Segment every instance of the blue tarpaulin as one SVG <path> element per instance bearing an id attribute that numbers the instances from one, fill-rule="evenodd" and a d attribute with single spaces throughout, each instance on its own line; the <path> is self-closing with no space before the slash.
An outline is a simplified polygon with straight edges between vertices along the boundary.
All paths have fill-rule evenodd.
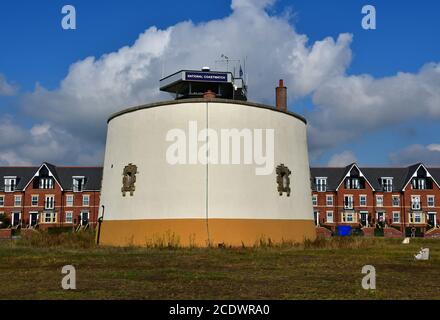
<path id="1" fill-rule="evenodd" d="M 351 232 L 351 226 L 338 226 L 338 235 L 341 236 L 349 236 Z"/>

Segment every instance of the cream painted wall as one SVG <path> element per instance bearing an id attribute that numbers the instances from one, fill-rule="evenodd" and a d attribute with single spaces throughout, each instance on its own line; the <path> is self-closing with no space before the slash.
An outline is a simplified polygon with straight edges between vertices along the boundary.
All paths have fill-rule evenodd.
<path id="1" fill-rule="evenodd" d="M 193 102 L 165 105 L 137 110 L 117 116 L 109 122 L 105 158 L 101 204 L 105 206 L 105 220 L 206 218 L 206 196 L 208 191 L 208 218 L 263 219 L 302 219 L 313 220 L 313 213 L 311 201 L 308 157 L 306 135 L 306 126 L 301 120 L 286 114 L 267 109 L 246 105 L 210 102 L 207 109 L 207 102 Z M 271 175 L 259 176 L 255 175 L 255 165 L 215 165 L 211 164 L 207 167 L 201 164 L 171 165 L 165 160 L 166 151 L 170 143 L 164 140 L 169 129 L 178 128 L 187 131 L 189 120 L 197 121 L 199 130 L 206 126 L 207 114 L 210 128 L 218 130 L 228 128 L 275 129 L 275 167 L 282 162 L 292 171 L 291 180 L 291 196 L 279 196 L 277 189 L 275 168 Z M 121 191 L 123 167 L 130 162 L 138 166 L 135 196 L 122 197 Z M 208 190 L 206 190 L 206 174 L 208 174 Z"/>
<path id="2" fill-rule="evenodd" d="M 274 129 L 275 143 L 274 169 L 271 175 L 255 175 L 255 165 L 209 165 L 209 186 L 208 190 L 209 208 L 209 218 L 273 219 L 313 219 L 313 210 L 311 200 L 310 176 L 307 147 L 305 123 L 287 114 L 266 109 L 223 103 L 212 103 L 209 107 L 209 127 L 218 130 L 222 128 L 231 128 Z M 291 170 L 290 182 L 291 194 L 289 198 L 285 193 L 281 197 L 277 191 L 275 167 L 282 163 Z"/>
<path id="3" fill-rule="evenodd" d="M 205 218 L 205 183 L 206 179 L 205 166 L 200 164 L 190 165 L 169 165 L 166 160 L 166 150 L 169 144 L 165 139 L 169 129 L 176 128 L 187 130 L 188 126 L 188 120 L 194 120 L 206 127 L 206 103 L 188 104 L 169 105 L 126 113 L 111 120 L 108 127 L 103 176 L 101 204 L 105 206 L 105 220 L 153 219 L 164 218 Z M 138 171 L 134 197 L 127 194 L 124 198 L 121 193 L 123 168 L 130 163 L 137 165 Z"/>

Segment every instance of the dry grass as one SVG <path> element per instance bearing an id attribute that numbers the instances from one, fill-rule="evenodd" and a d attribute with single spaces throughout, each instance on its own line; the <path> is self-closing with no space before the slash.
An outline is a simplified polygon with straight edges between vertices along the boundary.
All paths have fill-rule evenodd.
<path id="1" fill-rule="evenodd" d="M 46 231 L 33 231 L 28 233 L 22 234 L 20 239 L 19 239 L 14 243 L 18 246 L 28 247 L 43 248 L 61 247 L 63 248 L 78 249 L 83 248 L 81 249 L 91 248 L 95 247 L 95 235 L 94 231 L 90 230 L 89 231 L 73 232 L 66 232 L 58 234 L 51 234 Z"/>
<path id="2" fill-rule="evenodd" d="M 251 248 L 178 248 L 165 241 L 163 246 L 147 248 L 130 247 L 126 248 L 94 247 L 92 234 L 53 236 L 45 234 L 18 241 L 0 241 L 0 298 L 25 299 L 440 299 L 440 240 L 414 239 L 409 245 L 402 245 L 400 239 L 366 238 L 358 237 L 320 239 L 299 244 L 285 243 L 277 245 L 263 240 Z M 61 267 L 68 264 L 75 265 L 77 272 L 77 291 L 65 291 L 61 289 Z M 375 266 L 377 273 L 377 291 L 366 291 L 361 288 L 361 268 L 367 264 Z M 413 255 L 423 246 L 431 248 L 431 259 L 427 261 L 414 261 Z"/>

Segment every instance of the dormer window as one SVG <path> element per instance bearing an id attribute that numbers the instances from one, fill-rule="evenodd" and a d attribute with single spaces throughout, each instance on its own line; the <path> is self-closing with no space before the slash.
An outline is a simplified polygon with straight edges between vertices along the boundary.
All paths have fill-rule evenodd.
<path id="1" fill-rule="evenodd" d="M 363 180 L 357 177 L 347 177 L 345 181 L 345 189 L 364 189 L 364 185 Z"/>
<path id="2" fill-rule="evenodd" d="M 316 180 L 315 181 L 316 189 L 318 192 L 326 192 L 327 188 L 327 177 L 318 177 L 314 179 Z"/>
<path id="3" fill-rule="evenodd" d="M 381 179 L 381 183 L 382 189 L 384 192 L 392 192 L 393 190 L 393 178 L 386 177 L 382 177 Z"/>
<path id="4" fill-rule="evenodd" d="M 427 182 L 425 178 L 414 178 L 412 181 L 412 188 L 415 189 L 423 190 L 427 189 Z"/>
<path id="5" fill-rule="evenodd" d="M 5 192 L 13 192 L 17 189 L 16 188 L 17 177 L 13 176 L 15 177 L 9 176 L 5 176 L 4 179 Z"/>
<path id="6" fill-rule="evenodd" d="M 54 187 L 54 183 L 53 178 L 49 177 L 43 177 L 39 178 L 39 189 L 53 189 Z"/>
<path id="7" fill-rule="evenodd" d="M 43 165 L 36 174 L 33 179 L 33 188 L 36 189 L 54 189 L 54 179 L 47 167 Z"/>
<path id="8" fill-rule="evenodd" d="M 84 188 L 85 181 L 85 177 L 81 176 L 82 177 L 73 177 L 73 191 L 76 192 L 82 192 Z"/>

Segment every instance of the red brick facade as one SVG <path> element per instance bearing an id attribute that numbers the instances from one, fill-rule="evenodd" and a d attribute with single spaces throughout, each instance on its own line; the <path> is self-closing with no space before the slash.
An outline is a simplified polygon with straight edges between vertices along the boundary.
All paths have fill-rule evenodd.
<path id="1" fill-rule="evenodd" d="M 403 179 L 404 184 L 396 190 L 396 186 L 389 191 L 385 191 L 381 188 L 375 188 L 370 184 L 368 175 L 364 176 L 361 169 L 360 175 L 355 175 L 355 179 L 359 180 L 359 188 L 346 188 L 346 180 L 352 177 L 349 171 L 340 179 L 336 188 L 319 192 L 317 187 L 312 191 L 313 203 L 316 224 L 334 231 L 341 225 L 348 225 L 352 227 L 361 229 L 370 227 L 384 229 L 392 227 L 402 233 L 384 230 L 384 236 L 394 237 L 399 234 L 403 236 L 412 234 L 423 235 L 429 230 L 440 227 L 440 189 L 435 178 L 429 174 L 429 168 L 427 176 L 422 178 L 426 181 L 421 185 L 427 189 L 417 189 L 417 182 L 418 176 L 417 172 L 411 173 L 408 179 Z M 424 166 L 419 169 L 419 174 L 423 176 Z M 413 198 L 420 198 L 419 207 Z M 327 201 L 327 197 L 333 197 L 333 203 Z M 366 234 L 371 235 L 371 230 L 366 228 Z M 353 200 L 347 204 L 346 197 Z M 414 188 L 412 179 L 416 180 Z"/>
<path id="2" fill-rule="evenodd" d="M 37 180 L 34 184 L 34 180 L 40 178 L 37 176 L 27 177 L 21 177 L 16 173 L 17 179 L 25 179 L 15 191 L 9 192 L 4 187 L 0 192 L 0 214 L 4 214 L 9 220 L 11 228 L 19 226 L 23 228 L 36 227 L 40 229 L 45 229 L 53 227 L 76 227 L 80 225 L 93 225 L 97 223 L 100 197 L 100 187 L 95 190 L 91 190 L 86 188 L 74 191 L 70 188 L 63 187 L 54 174 L 51 185 L 45 188 L 39 188 Z M 65 171 L 67 167 L 59 167 L 51 170 Z M 75 168 L 75 173 L 81 173 L 81 168 Z M 66 176 L 63 180 L 73 179 L 73 176 Z M 85 182 L 88 178 L 84 175 Z M 36 168 L 36 174 L 40 168 Z M 101 167 L 96 169 L 102 171 Z"/>

